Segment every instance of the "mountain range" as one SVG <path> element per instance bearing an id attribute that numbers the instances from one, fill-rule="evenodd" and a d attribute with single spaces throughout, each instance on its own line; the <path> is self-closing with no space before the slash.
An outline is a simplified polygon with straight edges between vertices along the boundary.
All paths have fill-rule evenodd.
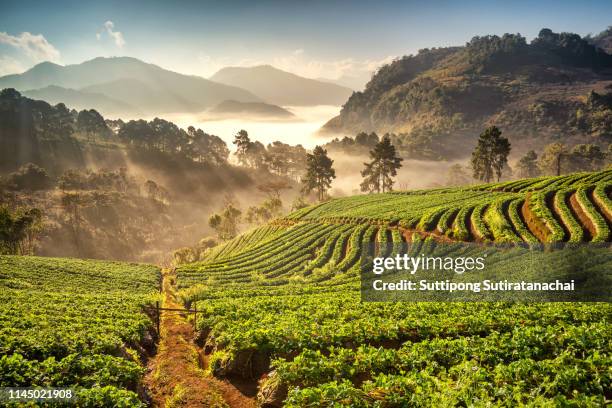
<path id="1" fill-rule="evenodd" d="M 200 77 L 180 74 L 130 57 L 121 57 L 105 58 L 100 57 L 80 64 L 63 66 L 48 62 L 40 63 L 22 74 L 8 75 L 0 78 L 0 88 L 15 88 L 26 95 L 39 96 L 52 103 L 66 101 L 62 99 L 69 94 L 74 108 L 97 108 L 104 114 L 123 114 L 124 116 L 145 115 L 168 112 L 194 112 L 201 111 L 224 100 L 233 99 L 248 102 L 257 102 L 261 99 L 245 90 L 211 81 Z"/>
<path id="2" fill-rule="evenodd" d="M 342 104 L 353 91 L 336 85 L 301 77 L 270 67 L 232 68 L 222 69 L 210 79 L 177 73 L 130 57 L 118 57 L 106 58 L 100 57 L 83 63 L 63 66 L 49 62 L 40 63 L 24 73 L 0 77 L 0 88 L 14 88 L 30 97 L 44 100 L 53 104 L 61 102 L 77 109 L 98 109 L 103 115 L 127 118 L 179 112 L 201 112 L 214 107 L 225 101 L 233 101 L 241 103 L 262 103 L 282 105 Z M 275 109 L 267 109 L 270 113 Z"/>

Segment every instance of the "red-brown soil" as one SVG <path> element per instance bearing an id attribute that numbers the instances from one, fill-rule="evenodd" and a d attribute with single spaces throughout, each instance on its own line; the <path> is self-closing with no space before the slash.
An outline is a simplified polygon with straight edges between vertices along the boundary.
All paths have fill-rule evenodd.
<path id="1" fill-rule="evenodd" d="M 153 407 L 185 407 L 190 408 L 209 407 L 251 408 L 256 406 L 254 398 L 245 395 L 236 387 L 229 382 L 220 380 L 206 374 L 201 365 L 200 358 L 201 352 L 194 341 L 196 334 L 193 328 L 193 324 L 189 322 L 184 314 L 180 312 L 162 311 L 160 327 L 161 335 L 156 356 L 149 363 L 145 383 L 151 395 Z M 174 293 L 174 285 L 175 277 L 171 270 L 165 270 L 163 281 L 163 307 L 170 308 L 184 308 L 176 300 Z"/>
<path id="2" fill-rule="evenodd" d="M 596 227 L 581 206 L 578 201 L 575 192 L 570 196 L 569 203 L 570 208 L 583 228 L 587 240 L 590 240 L 596 233 Z"/>

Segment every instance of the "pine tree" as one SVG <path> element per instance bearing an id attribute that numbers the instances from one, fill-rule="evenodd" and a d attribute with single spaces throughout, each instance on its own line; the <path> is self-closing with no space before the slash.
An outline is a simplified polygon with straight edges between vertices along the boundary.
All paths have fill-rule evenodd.
<path id="1" fill-rule="evenodd" d="M 570 171 L 570 164 L 568 159 L 570 155 L 567 146 L 557 142 L 545 146 L 538 162 L 538 167 L 543 175 L 554 175 L 558 176 L 562 174 Z"/>
<path id="2" fill-rule="evenodd" d="M 371 162 L 364 163 L 365 167 L 361 174 L 364 180 L 361 184 L 361 191 L 368 192 L 380 192 L 391 191 L 394 182 L 392 178 L 397 175 L 397 171 L 401 166 L 402 158 L 398 157 L 395 148 L 391 142 L 389 137 L 385 136 L 382 140 L 375 145 L 374 149 L 370 151 Z"/>
<path id="3" fill-rule="evenodd" d="M 537 177 L 539 174 L 539 170 L 537 165 L 537 161 L 538 157 L 535 151 L 531 150 L 521 158 L 517 164 L 517 168 L 519 177 L 526 178 Z"/>
<path id="4" fill-rule="evenodd" d="M 492 181 L 494 174 L 499 182 L 502 173 L 502 170 L 507 163 L 507 159 L 511 149 L 511 146 L 507 138 L 501 137 L 501 132 L 495 125 L 486 129 L 480 136 L 476 148 L 472 154 L 471 164 L 474 178 L 487 182 Z"/>
<path id="5" fill-rule="evenodd" d="M 312 154 L 307 154 L 306 163 L 307 170 L 305 175 L 301 180 L 303 184 L 302 192 L 307 194 L 314 190 L 317 191 L 319 201 L 322 201 L 326 192 L 331 186 L 332 180 L 336 178 L 335 171 L 332 167 L 333 161 L 327 155 L 327 151 L 320 146 L 316 146 Z"/>
<path id="6" fill-rule="evenodd" d="M 234 137 L 233 145 L 235 143 L 237 149 L 235 154 L 240 164 L 244 166 L 248 165 L 248 152 L 251 147 L 252 143 L 250 139 L 246 130 L 240 130 Z"/>

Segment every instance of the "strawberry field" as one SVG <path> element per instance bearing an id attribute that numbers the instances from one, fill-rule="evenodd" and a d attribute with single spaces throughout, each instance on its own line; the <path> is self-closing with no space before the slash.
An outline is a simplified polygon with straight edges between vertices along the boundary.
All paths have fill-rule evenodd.
<path id="1" fill-rule="evenodd" d="M 287 217 L 249 232 L 210 252 L 204 261 L 180 267 L 177 272 L 179 293 L 186 306 L 197 305 L 199 340 L 208 356 L 208 372 L 219 377 L 250 379 L 258 384 L 258 401 L 265 406 L 361 406 L 366 407 L 499 405 L 604 406 L 611 401 L 610 349 L 612 308 L 606 303 L 362 303 L 359 290 L 364 243 L 374 243 L 379 250 L 389 243 L 410 243 L 424 248 L 429 242 L 524 243 L 528 244 L 610 242 L 612 170 L 459 188 L 356 196 L 332 200 L 294 212 Z M 594 269 L 612 271 L 612 258 L 605 251 L 592 261 Z M 508 268 L 517 266 L 520 259 L 507 259 Z"/>
<path id="2" fill-rule="evenodd" d="M 143 405 L 138 395 L 145 357 L 154 350 L 154 339 L 151 319 L 143 312 L 142 306 L 153 303 L 157 296 L 160 274 L 156 267 L 146 265 L 53 258 L 2 256 L 0 262 L 0 387 L 73 387 L 78 389 L 79 406 L 115 406 L 130 407 Z"/>

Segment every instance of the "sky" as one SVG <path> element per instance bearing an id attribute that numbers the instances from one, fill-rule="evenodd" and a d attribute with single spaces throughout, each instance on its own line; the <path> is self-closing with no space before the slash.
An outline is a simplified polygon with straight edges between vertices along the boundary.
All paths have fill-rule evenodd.
<path id="1" fill-rule="evenodd" d="M 311 78 L 345 79 L 352 83 L 362 84 L 378 66 L 400 56 L 414 53 L 423 48 L 466 44 L 474 35 L 520 33 L 530 40 L 544 27 L 557 31 L 569 31 L 583 35 L 600 32 L 612 23 L 612 0 L 587 1 L 520 1 L 436 1 L 316 1 L 170 1 L 54 1 L 0 0 L 0 75 L 23 72 L 36 64 L 47 60 L 65 65 L 78 63 L 100 56 L 132 56 L 183 73 L 208 77 L 224 66 L 246 66 L 267 64 Z"/>

